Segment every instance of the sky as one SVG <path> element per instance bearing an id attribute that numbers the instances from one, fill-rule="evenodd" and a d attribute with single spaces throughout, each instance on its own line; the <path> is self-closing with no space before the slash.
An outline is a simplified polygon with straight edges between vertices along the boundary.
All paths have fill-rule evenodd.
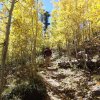
<path id="1" fill-rule="evenodd" d="M 54 9 L 53 8 L 52 0 L 42 0 L 44 5 L 44 9 L 49 12 L 50 12 Z M 53 0 L 57 2 L 59 0 Z"/>
<path id="2" fill-rule="evenodd" d="M 53 0 L 41 0 L 43 1 L 44 9 L 49 12 L 51 12 L 53 8 L 52 2 L 51 1 Z M 1 8 L 1 3 L 0 5 L 0 10 Z M 57 1 L 58 0 L 56 0 L 56 1 Z"/>
<path id="3" fill-rule="evenodd" d="M 53 8 L 52 2 L 51 1 L 53 0 L 43 0 L 44 8 L 46 11 L 51 12 Z"/>
<path id="4" fill-rule="evenodd" d="M 0 3 L 0 10 L 2 6 L 1 5 Z"/>

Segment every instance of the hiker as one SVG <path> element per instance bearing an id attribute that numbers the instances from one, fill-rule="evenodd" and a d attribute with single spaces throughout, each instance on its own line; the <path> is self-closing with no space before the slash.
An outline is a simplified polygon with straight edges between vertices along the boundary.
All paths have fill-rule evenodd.
<path id="1" fill-rule="evenodd" d="M 50 60 L 52 53 L 51 49 L 48 47 L 47 46 L 44 50 L 43 54 L 44 56 L 45 62 L 45 66 L 48 67 L 50 66 L 50 62 L 52 62 Z"/>

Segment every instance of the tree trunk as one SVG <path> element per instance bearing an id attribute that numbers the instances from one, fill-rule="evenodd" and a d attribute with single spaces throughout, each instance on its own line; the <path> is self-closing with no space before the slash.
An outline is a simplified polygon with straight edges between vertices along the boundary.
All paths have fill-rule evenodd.
<path id="1" fill-rule="evenodd" d="M 12 0 L 11 7 L 9 11 L 8 22 L 6 28 L 5 40 L 4 43 L 2 52 L 2 56 L 1 69 L 1 77 L 0 90 L 0 100 L 2 100 L 2 97 L 1 97 L 4 86 L 4 76 L 5 66 L 7 54 L 9 42 L 10 29 L 11 25 L 12 13 L 14 8 L 15 0 Z"/>
<path id="2" fill-rule="evenodd" d="M 35 73 L 37 69 L 36 60 L 36 52 L 37 40 L 38 28 L 38 0 L 37 0 L 36 5 L 36 14 L 35 25 L 36 23 L 34 36 L 34 42 L 33 53 L 32 57 L 33 55 L 32 59 L 33 57 L 32 61 L 32 65 L 33 63 L 34 69 L 33 67 L 34 73 Z"/>

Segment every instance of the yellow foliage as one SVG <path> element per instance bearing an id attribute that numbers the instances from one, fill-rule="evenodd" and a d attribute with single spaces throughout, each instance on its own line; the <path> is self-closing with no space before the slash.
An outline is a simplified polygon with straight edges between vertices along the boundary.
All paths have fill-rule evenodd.
<path id="1" fill-rule="evenodd" d="M 63 41 L 65 38 L 66 42 L 70 40 L 69 39 L 73 41 L 76 38 L 78 42 L 82 41 L 83 39 L 83 42 L 85 38 L 88 38 L 93 35 L 92 30 L 92 29 L 95 30 L 95 28 L 100 30 L 100 0 L 59 0 L 59 1 L 54 4 L 56 4 L 55 8 L 52 13 L 52 32 L 54 36 L 54 38 L 56 37 L 59 41 L 59 33 L 65 34 L 63 35 L 65 36 L 62 41 Z M 62 37 L 61 34 L 60 36 Z M 57 35 L 54 35 L 55 34 Z"/>

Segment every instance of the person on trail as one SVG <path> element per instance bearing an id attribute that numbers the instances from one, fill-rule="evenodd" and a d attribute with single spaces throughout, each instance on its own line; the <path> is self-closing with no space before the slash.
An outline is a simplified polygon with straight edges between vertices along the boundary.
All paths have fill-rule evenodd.
<path id="1" fill-rule="evenodd" d="M 52 52 L 50 48 L 48 47 L 47 46 L 44 50 L 43 54 L 44 56 L 45 62 L 45 66 L 48 67 L 49 67 L 51 62 L 50 59 L 52 55 Z"/>

